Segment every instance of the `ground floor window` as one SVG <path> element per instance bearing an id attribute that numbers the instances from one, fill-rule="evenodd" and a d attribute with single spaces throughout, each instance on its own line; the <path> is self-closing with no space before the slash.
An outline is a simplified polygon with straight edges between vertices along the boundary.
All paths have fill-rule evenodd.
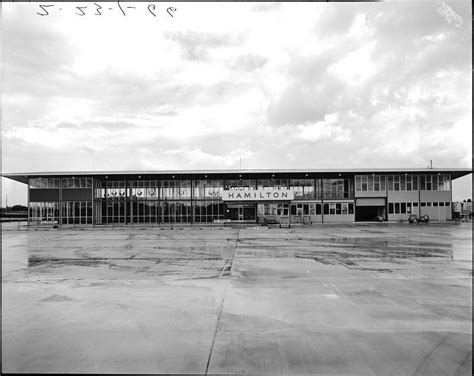
<path id="1" fill-rule="evenodd" d="M 341 215 L 354 214 L 354 205 L 353 203 L 341 202 L 334 202 L 330 203 L 324 203 L 323 207 L 323 211 L 324 215 Z"/>
<path id="2" fill-rule="evenodd" d="M 289 215 L 289 211 L 290 205 L 287 203 L 261 203 L 257 205 L 257 211 L 259 216 L 269 215 L 278 216 L 287 216 Z"/>
<path id="3" fill-rule="evenodd" d="M 159 202 L 155 201 L 132 201 L 130 204 L 130 221 L 133 223 L 154 223 L 161 222 L 162 212 Z"/>
<path id="4" fill-rule="evenodd" d="M 415 210 L 415 208 L 418 208 L 418 202 L 392 202 L 388 203 L 388 214 L 412 214 Z M 438 206 L 438 203 L 429 203 L 429 205 L 425 202 L 421 202 L 421 207 L 429 206 L 433 205 L 434 206 Z M 443 206 L 442 203 L 439 203 L 439 206 Z"/>
<path id="5" fill-rule="evenodd" d="M 223 220 L 225 215 L 224 205 L 222 201 L 217 201 L 204 200 L 200 201 L 193 201 L 194 213 L 194 222 L 199 223 L 213 222 L 217 220 Z"/>
<path id="6" fill-rule="evenodd" d="M 92 214 L 92 201 L 67 201 L 61 203 L 61 212 L 62 224 L 91 224 L 93 219 Z"/>
<path id="7" fill-rule="evenodd" d="M 38 224 L 49 223 L 59 223 L 59 202 L 29 202 L 29 219 L 30 223 Z"/>

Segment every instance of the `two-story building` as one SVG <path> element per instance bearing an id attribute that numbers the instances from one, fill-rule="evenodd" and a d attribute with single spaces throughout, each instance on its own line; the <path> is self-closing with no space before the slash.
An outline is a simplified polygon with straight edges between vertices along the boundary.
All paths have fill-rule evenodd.
<path id="1" fill-rule="evenodd" d="M 63 225 L 92 224 L 96 225 L 116 223 L 129 224 L 138 223 L 167 224 L 237 222 L 261 223 L 270 218 L 278 222 L 301 223 L 313 223 L 372 221 L 377 217 L 392 221 L 408 218 L 410 214 L 427 215 L 434 221 L 451 220 L 452 180 L 471 173 L 471 169 L 464 168 L 450 169 L 409 169 L 402 169 L 232 170 L 92 172 L 55 172 L 7 173 L 3 176 L 28 185 L 28 224 L 57 223 Z"/>

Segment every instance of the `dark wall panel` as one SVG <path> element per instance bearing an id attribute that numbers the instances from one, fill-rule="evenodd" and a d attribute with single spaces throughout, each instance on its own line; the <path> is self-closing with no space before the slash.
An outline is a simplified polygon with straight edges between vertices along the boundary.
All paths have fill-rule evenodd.
<path id="1" fill-rule="evenodd" d="M 30 189 L 30 194 L 29 198 L 30 202 L 47 202 L 58 201 L 59 199 L 59 189 Z"/>
<path id="2" fill-rule="evenodd" d="M 62 192 L 62 201 L 91 201 L 92 199 L 92 189 L 70 188 L 72 189 L 63 189 Z"/>

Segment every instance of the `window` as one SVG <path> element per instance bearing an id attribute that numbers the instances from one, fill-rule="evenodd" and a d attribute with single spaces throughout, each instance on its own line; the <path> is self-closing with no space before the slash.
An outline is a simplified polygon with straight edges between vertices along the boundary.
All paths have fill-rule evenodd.
<path id="1" fill-rule="evenodd" d="M 348 203 L 342 203 L 342 213 L 343 215 L 347 215 L 348 213 Z"/>
<path id="2" fill-rule="evenodd" d="M 32 189 L 44 189 L 59 188 L 59 183 L 60 179 L 50 178 L 30 178 L 29 181 L 29 188 Z"/>
<path id="3" fill-rule="evenodd" d="M 400 177 L 397 175 L 395 175 L 393 181 L 394 187 L 394 191 L 399 191 L 400 189 Z"/>
<path id="4" fill-rule="evenodd" d="M 62 183 L 61 185 L 63 189 L 66 188 L 92 188 L 92 178 L 64 178 L 62 179 Z"/>
<path id="5" fill-rule="evenodd" d="M 393 175 L 389 175 L 388 178 L 388 189 L 389 191 L 393 191 Z"/>
<path id="6" fill-rule="evenodd" d="M 323 189 L 325 198 L 345 198 L 349 197 L 349 179 L 323 179 Z"/>
<path id="7" fill-rule="evenodd" d="M 425 176 L 426 182 L 426 190 L 431 191 L 432 189 L 432 182 L 431 177 L 433 176 L 429 175 L 427 175 Z"/>
<path id="8" fill-rule="evenodd" d="M 69 201 L 65 201 L 61 203 L 62 224 L 92 224 L 92 202 L 90 201 L 77 202 Z"/>
<path id="9" fill-rule="evenodd" d="M 336 204 L 334 203 L 330 203 L 329 206 L 329 214 L 331 215 L 335 215 L 336 213 Z"/>
<path id="10" fill-rule="evenodd" d="M 418 207 L 418 202 L 414 202 L 413 205 L 413 207 Z"/>
<path id="11" fill-rule="evenodd" d="M 439 174 L 437 177 L 437 185 L 438 186 L 434 185 L 433 189 L 436 189 L 440 191 L 449 191 L 450 189 L 450 175 L 446 174 Z"/>
<path id="12" fill-rule="evenodd" d="M 341 203 L 336 203 L 336 213 L 334 214 L 338 215 L 342 214 Z"/>
<path id="13" fill-rule="evenodd" d="M 421 207 L 425 207 L 426 206 L 426 202 L 421 202 Z"/>
<path id="14" fill-rule="evenodd" d="M 354 205 L 353 203 L 349 203 L 349 214 L 354 214 Z"/>
<path id="15" fill-rule="evenodd" d="M 356 177 L 355 175 L 355 187 L 356 191 L 361 191 L 362 189 L 362 187 L 361 176 L 357 175 Z"/>
<path id="16" fill-rule="evenodd" d="M 407 214 L 411 214 L 412 212 L 412 203 L 406 203 L 406 212 Z"/>
<path id="17" fill-rule="evenodd" d="M 57 202 L 29 202 L 29 214 L 30 222 L 41 224 L 39 223 L 58 223 L 59 219 L 59 206 Z"/>
<path id="18" fill-rule="evenodd" d="M 365 174 L 363 177 L 362 175 L 362 191 L 368 191 L 368 178 Z"/>
<path id="19" fill-rule="evenodd" d="M 303 207 L 303 214 L 305 215 L 309 215 L 309 204 L 304 204 Z"/>
<path id="20" fill-rule="evenodd" d="M 380 185 L 380 191 L 385 191 L 386 189 L 386 177 L 382 175 L 380 177 L 379 175 Z"/>
<path id="21" fill-rule="evenodd" d="M 327 214 L 329 214 L 329 204 L 325 203 L 327 204 L 324 204 L 324 212 L 325 216 Z"/>
<path id="22" fill-rule="evenodd" d="M 316 206 L 316 214 L 319 215 L 321 214 L 321 204 L 317 203 Z"/>
<path id="23" fill-rule="evenodd" d="M 450 202 L 445 202 L 445 206 L 450 206 Z"/>
<path id="24" fill-rule="evenodd" d="M 394 212 L 394 207 L 393 203 L 389 203 L 388 210 L 389 210 L 389 214 L 393 214 Z"/>
<path id="25" fill-rule="evenodd" d="M 425 203 L 427 204 L 427 207 L 431 207 L 432 205 L 432 203 L 430 202 Z"/>
<path id="26" fill-rule="evenodd" d="M 290 189 L 292 189 L 295 193 L 295 197 L 310 199 L 313 198 L 314 200 L 315 192 L 314 194 L 315 190 L 314 180 L 312 179 L 290 179 Z"/>
<path id="27" fill-rule="evenodd" d="M 400 211 L 401 209 L 401 214 L 405 214 L 406 212 L 406 203 L 401 203 Z"/>
<path id="28" fill-rule="evenodd" d="M 433 202 L 433 207 L 438 207 L 438 202 Z"/>
<path id="29" fill-rule="evenodd" d="M 292 204 L 290 208 L 290 214 L 292 215 L 296 215 L 297 213 L 296 209 L 296 205 L 294 204 Z"/>
<path id="30" fill-rule="evenodd" d="M 439 202 L 439 206 L 445 207 L 444 206 L 444 202 Z"/>
<path id="31" fill-rule="evenodd" d="M 403 191 L 405 190 L 405 181 L 406 179 L 404 175 L 401 175 L 400 178 L 400 190 Z"/>
<path id="32" fill-rule="evenodd" d="M 400 203 L 396 202 L 394 206 L 395 206 L 395 214 L 399 214 L 400 212 Z"/>

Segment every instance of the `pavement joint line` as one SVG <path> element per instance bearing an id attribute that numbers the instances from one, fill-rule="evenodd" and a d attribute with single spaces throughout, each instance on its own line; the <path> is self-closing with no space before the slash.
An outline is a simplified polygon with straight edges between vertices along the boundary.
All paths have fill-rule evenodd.
<path id="1" fill-rule="evenodd" d="M 208 375 L 209 368 L 216 337 L 221 318 L 223 306 L 225 299 L 228 286 L 229 286 L 232 274 L 232 267 L 235 256 L 239 241 L 240 232 L 241 228 L 238 228 L 237 235 L 233 251 L 231 265 L 228 280 L 224 290 L 223 297 L 221 303 L 217 320 L 215 329 L 211 346 L 206 366 L 205 375 L 206 376 Z"/>

